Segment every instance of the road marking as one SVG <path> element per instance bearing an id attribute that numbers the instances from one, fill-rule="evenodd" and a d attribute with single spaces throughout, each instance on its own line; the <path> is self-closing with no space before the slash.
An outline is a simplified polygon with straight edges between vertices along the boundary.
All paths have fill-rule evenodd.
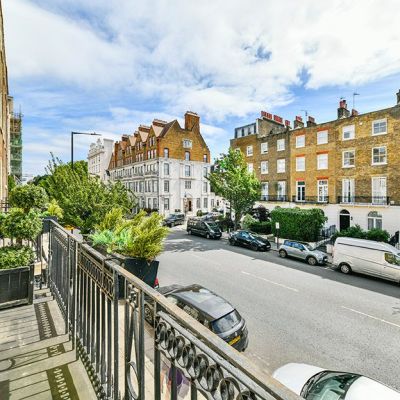
<path id="1" fill-rule="evenodd" d="M 400 328 L 400 325 L 394 323 L 368 314 L 362 312 L 354 309 L 343 306 L 340 306 L 345 309 L 353 312 L 370 318 L 387 324 L 390 325 Z"/>
<path id="2" fill-rule="evenodd" d="M 269 283 L 282 287 L 295 292 L 299 292 L 299 290 L 285 285 L 277 282 L 272 281 L 262 277 L 259 277 L 250 273 L 243 271 L 241 271 L 243 274 L 251 276 L 257 279 L 262 280 Z"/>

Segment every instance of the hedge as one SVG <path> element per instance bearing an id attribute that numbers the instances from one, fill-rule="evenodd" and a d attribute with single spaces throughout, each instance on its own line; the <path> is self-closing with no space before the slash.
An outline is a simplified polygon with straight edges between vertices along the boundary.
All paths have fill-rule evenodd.
<path id="1" fill-rule="evenodd" d="M 276 236 L 276 230 L 275 225 L 278 221 L 280 225 L 279 236 L 283 238 L 301 241 L 314 242 L 318 240 L 319 233 L 327 220 L 322 210 L 315 208 L 308 209 L 292 208 L 284 208 L 276 207 L 271 213 L 271 219 L 272 231 Z"/>
<path id="2" fill-rule="evenodd" d="M 271 222 L 267 221 L 262 221 L 264 222 L 256 222 L 249 225 L 250 232 L 251 231 L 255 233 L 266 234 L 270 234 L 271 232 Z"/>
<path id="3" fill-rule="evenodd" d="M 334 241 L 338 237 L 348 237 L 364 239 L 381 242 L 389 242 L 390 234 L 385 230 L 375 228 L 368 231 L 364 231 L 358 224 L 354 226 L 348 228 L 348 229 L 337 232 L 335 234 L 332 238 Z"/>

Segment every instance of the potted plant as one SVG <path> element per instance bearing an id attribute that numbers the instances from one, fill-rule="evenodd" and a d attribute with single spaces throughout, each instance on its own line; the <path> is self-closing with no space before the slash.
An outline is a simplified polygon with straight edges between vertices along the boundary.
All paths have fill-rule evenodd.
<path id="1" fill-rule="evenodd" d="M 50 230 L 50 221 L 53 221 L 57 222 L 63 218 L 63 211 L 56 200 L 52 199 L 48 205 L 47 209 L 43 214 L 42 212 L 43 222 L 43 233 L 48 233 Z"/>

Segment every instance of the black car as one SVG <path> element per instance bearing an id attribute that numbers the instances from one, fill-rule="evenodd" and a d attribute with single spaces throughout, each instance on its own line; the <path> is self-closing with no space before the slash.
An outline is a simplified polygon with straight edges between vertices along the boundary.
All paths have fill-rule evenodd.
<path id="1" fill-rule="evenodd" d="M 231 245 L 235 245 L 244 247 L 249 248 L 255 251 L 268 251 L 271 249 L 271 245 L 269 241 L 259 236 L 257 236 L 247 231 L 240 230 L 231 233 L 229 237 L 229 242 Z"/>
<path id="2" fill-rule="evenodd" d="M 221 230 L 219 226 L 216 222 L 212 220 L 208 220 L 201 218 L 193 218 L 188 218 L 187 227 L 187 233 L 206 237 L 208 240 L 209 238 L 220 239 L 222 235 Z"/>
<path id="3" fill-rule="evenodd" d="M 187 286 L 173 285 L 159 288 L 158 291 L 165 296 L 171 301 L 205 326 L 229 344 L 239 351 L 244 351 L 248 345 L 248 332 L 245 321 L 234 307 L 224 299 L 211 291 L 197 284 Z M 152 324 L 154 319 L 153 312 L 153 305 L 148 301 L 145 305 L 145 317 L 148 322 Z"/>
<path id="4" fill-rule="evenodd" d="M 163 224 L 167 226 L 172 227 L 176 225 L 180 225 L 184 224 L 184 221 L 185 217 L 183 213 L 175 213 L 170 215 L 164 219 Z"/>

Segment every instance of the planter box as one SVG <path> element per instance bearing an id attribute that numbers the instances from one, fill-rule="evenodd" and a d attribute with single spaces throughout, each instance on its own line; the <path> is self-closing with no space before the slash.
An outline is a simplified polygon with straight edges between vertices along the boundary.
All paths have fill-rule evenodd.
<path id="1" fill-rule="evenodd" d="M 43 218 L 43 228 L 42 233 L 49 233 L 50 231 L 51 222 L 49 221 L 53 221 L 58 222 L 58 218 L 55 216 L 48 216 Z"/>
<path id="2" fill-rule="evenodd" d="M 24 304 L 32 304 L 33 302 L 34 269 L 33 263 L 31 266 L 0 270 L 0 309 L 11 307 Z"/>

